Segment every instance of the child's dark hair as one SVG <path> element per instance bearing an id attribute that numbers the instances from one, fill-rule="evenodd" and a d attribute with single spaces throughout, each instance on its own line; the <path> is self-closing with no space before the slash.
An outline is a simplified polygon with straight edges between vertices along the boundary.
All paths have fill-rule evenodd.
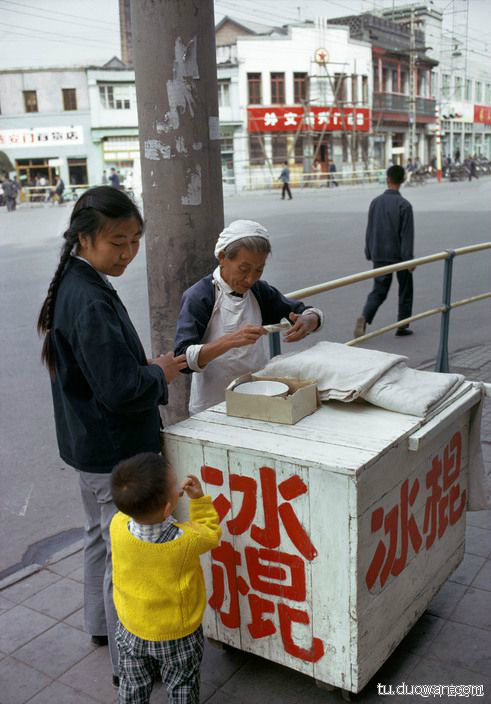
<path id="1" fill-rule="evenodd" d="M 400 185 L 404 182 L 405 176 L 405 171 L 403 167 L 397 164 L 390 166 L 387 170 L 386 175 L 388 180 L 395 185 Z"/>
<path id="2" fill-rule="evenodd" d="M 137 520 L 156 511 L 164 506 L 168 494 L 170 466 L 164 457 L 155 453 L 148 452 L 136 455 L 117 464 L 112 471 L 111 483 L 112 499 L 119 510 Z"/>
<path id="3" fill-rule="evenodd" d="M 37 329 L 40 336 L 45 336 L 41 357 L 48 368 L 52 379 L 55 374 L 55 358 L 54 349 L 51 338 L 51 329 L 57 290 L 72 252 L 79 243 L 79 234 L 82 233 L 87 236 L 94 242 L 98 232 L 104 227 L 108 220 L 123 220 L 134 217 L 143 228 L 143 221 L 139 210 L 135 203 L 123 192 L 110 186 L 99 186 L 87 190 L 77 201 L 72 212 L 68 229 L 62 234 L 65 242 L 62 248 L 59 263 L 50 285 L 38 318 Z"/>

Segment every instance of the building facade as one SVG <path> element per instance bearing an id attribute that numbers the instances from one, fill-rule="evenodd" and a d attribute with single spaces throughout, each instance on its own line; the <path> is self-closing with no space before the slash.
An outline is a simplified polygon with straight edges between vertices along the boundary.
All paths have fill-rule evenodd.
<path id="1" fill-rule="evenodd" d="M 326 172 L 333 161 L 338 169 L 351 170 L 369 167 L 369 148 L 370 108 L 372 89 L 371 48 L 368 42 L 351 39 L 347 27 L 331 27 L 326 21 L 308 22 L 281 28 L 272 28 L 259 34 L 255 31 L 234 33 L 235 21 L 226 17 L 218 28 L 230 43 L 217 46 L 219 97 L 229 96 L 227 107 L 219 100 L 222 135 L 230 151 L 233 147 L 233 169 L 236 187 L 240 189 L 269 184 L 276 179 L 284 162 L 288 162 L 293 180 L 303 174 Z"/>
<path id="2" fill-rule="evenodd" d="M 58 174 L 67 186 L 86 187 L 104 182 L 112 167 L 117 170 L 124 185 L 132 188 L 137 192 L 141 192 L 141 175 L 134 73 L 117 59 L 113 59 L 102 67 L 27 69 L 0 71 L 0 151 L 4 151 L 13 165 L 21 186 L 33 186 L 42 178 L 53 185 Z"/>
<path id="3" fill-rule="evenodd" d="M 66 184 L 87 185 L 97 176 L 94 164 L 94 146 L 91 139 L 91 119 L 85 68 L 59 69 L 49 69 L 3 70 L 0 74 L 0 151 L 5 152 L 15 168 L 20 183 L 25 186 L 34 185 L 39 178 L 44 178 L 53 183 L 58 172 Z"/>
<path id="4" fill-rule="evenodd" d="M 436 130 L 435 117 L 436 100 L 434 95 L 433 72 L 439 62 L 426 54 L 424 31 L 415 28 L 412 39 L 410 27 L 370 13 L 333 19 L 328 22 L 349 25 L 351 36 L 370 41 L 372 49 L 373 96 L 372 130 L 374 162 L 382 168 L 390 163 L 406 164 L 412 153 L 412 159 L 427 164 L 435 153 Z M 411 53 L 414 57 L 414 65 L 411 64 Z M 412 110 L 411 96 L 415 102 Z M 414 79 L 411 86 L 411 74 Z"/>
<path id="5" fill-rule="evenodd" d="M 467 35 L 468 7 L 466 3 L 457 4 L 450 2 L 447 9 L 451 21 L 444 27 L 442 13 L 427 4 L 400 6 L 382 13 L 394 22 L 408 26 L 412 10 L 418 28 L 424 32 L 428 55 L 439 62 L 432 70 L 432 89 L 440 108 L 442 135 L 442 152 L 444 156 L 461 160 L 470 155 L 480 155 L 491 159 L 491 57 L 487 51 L 481 49 L 481 45 L 470 41 Z"/>

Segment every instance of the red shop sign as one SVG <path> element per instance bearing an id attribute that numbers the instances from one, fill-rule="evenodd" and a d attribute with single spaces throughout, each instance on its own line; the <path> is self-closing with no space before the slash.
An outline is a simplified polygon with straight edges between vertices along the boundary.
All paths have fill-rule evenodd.
<path id="1" fill-rule="evenodd" d="M 474 123 L 481 123 L 491 125 L 491 107 L 487 106 L 474 105 Z"/>
<path id="2" fill-rule="evenodd" d="M 306 110 L 299 106 L 275 106 L 273 107 L 248 107 L 248 131 L 252 133 L 285 132 L 292 132 L 313 130 L 318 131 L 338 131 L 342 130 L 351 131 L 367 132 L 370 127 L 370 108 L 336 107 L 325 107 L 313 106 Z"/>

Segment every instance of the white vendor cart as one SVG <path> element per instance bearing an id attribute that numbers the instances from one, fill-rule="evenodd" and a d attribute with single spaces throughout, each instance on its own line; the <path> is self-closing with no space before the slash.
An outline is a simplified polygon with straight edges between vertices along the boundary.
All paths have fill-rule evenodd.
<path id="1" fill-rule="evenodd" d="M 211 494 L 221 519 L 222 538 L 218 547 L 202 559 L 209 599 L 204 624 L 206 636 L 308 674 L 320 682 L 357 693 L 369 681 L 424 611 L 433 596 L 463 558 L 469 451 L 469 429 L 472 410 L 481 400 L 481 392 L 468 382 L 463 394 L 429 422 L 359 402 L 350 403 L 330 402 L 292 426 L 227 416 L 223 403 L 165 430 L 166 451 L 179 476 L 191 473 L 201 476 L 206 493 Z"/>

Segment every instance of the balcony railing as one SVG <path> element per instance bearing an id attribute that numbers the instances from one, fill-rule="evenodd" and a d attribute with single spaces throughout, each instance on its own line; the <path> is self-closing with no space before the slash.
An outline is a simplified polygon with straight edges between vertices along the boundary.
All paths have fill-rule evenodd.
<path id="1" fill-rule="evenodd" d="M 373 110 L 380 110 L 398 112 L 409 112 L 409 96 L 405 95 L 389 93 L 373 93 Z M 435 100 L 433 99 L 416 97 L 416 113 L 422 115 L 434 115 L 435 111 Z"/>

